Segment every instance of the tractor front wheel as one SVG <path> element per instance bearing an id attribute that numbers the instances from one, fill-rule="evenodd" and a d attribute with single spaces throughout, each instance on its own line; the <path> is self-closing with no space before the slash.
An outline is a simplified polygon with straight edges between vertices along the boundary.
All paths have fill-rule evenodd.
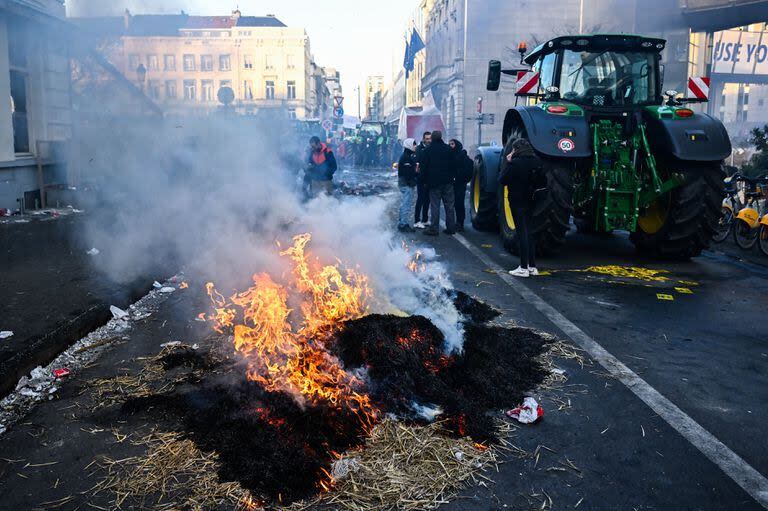
<path id="1" fill-rule="evenodd" d="M 470 216 L 473 227 L 479 231 L 492 232 L 498 228 L 497 207 L 497 197 L 496 193 L 485 191 L 484 185 L 488 171 L 487 166 L 482 154 L 478 154 L 475 158 L 474 165 L 474 174 L 471 182 L 470 197 Z"/>
<path id="2" fill-rule="evenodd" d="M 644 210 L 639 218 L 637 231 L 630 236 L 637 249 L 653 256 L 670 260 L 685 260 L 700 255 L 703 250 L 709 247 L 710 242 L 718 230 L 721 217 L 722 200 L 725 195 L 723 182 L 724 174 L 719 163 L 700 163 L 679 161 L 675 164 L 671 163 L 659 166 L 667 170 L 663 175 L 670 175 L 674 172 L 681 176 L 683 183 L 670 192 L 662 196 Z"/>

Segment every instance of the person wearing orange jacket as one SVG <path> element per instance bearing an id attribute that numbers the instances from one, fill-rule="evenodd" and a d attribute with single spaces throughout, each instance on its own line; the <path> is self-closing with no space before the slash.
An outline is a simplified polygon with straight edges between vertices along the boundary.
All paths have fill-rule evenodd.
<path id="1" fill-rule="evenodd" d="M 310 149 L 305 170 L 305 177 L 309 182 L 311 196 L 315 197 L 322 193 L 330 195 L 333 193 L 333 176 L 337 169 L 337 162 L 333 152 L 330 148 L 317 137 L 313 136 L 310 140 Z"/>

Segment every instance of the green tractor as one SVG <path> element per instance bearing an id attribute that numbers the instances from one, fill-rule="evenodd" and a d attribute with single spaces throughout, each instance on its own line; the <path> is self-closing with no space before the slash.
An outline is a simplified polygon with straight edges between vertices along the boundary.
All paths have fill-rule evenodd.
<path id="1" fill-rule="evenodd" d="M 543 161 L 548 186 L 535 200 L 532 227 L 539 252 L 550 253 L 563 246 L 572 215 L 580 232 L 607 233 L 626 229 L 638 250 L 664 259 L 686 259 L 700 254 L 717 230 L 724 193 L 722 162 L 731 152 L 731 143 L 722 123 L 708 115 L 696 113 L 684 104 L 700 100 L 679 98 L 674 90 L 662 94 L 661 54 L 666 40 L 625 34 L 557 37 L 537 47 L 527 57 L 521 48 L 521 60 L 530 66 L 536 86 L 524 93 L 519 86 L 517 95 L 535 98 L 535 104 L 513 107 L 505 116 L 502 135 L 503 145 L 520 136 L 528 139 Z M 471 219 L 476 230 L 499 230 L 506 248 L 514 251 L 517 245 L 515 225 L 506 199 L 508 191 L 497 183 L 503 152 L 501 147 L 480 147 L 475 160 L 475 172 L 471 187 Z M 489 62 L 488 90 L 498 90 L 502 73 L 513 75 L 521 70 L 502 70 L 499 60 Z"/>

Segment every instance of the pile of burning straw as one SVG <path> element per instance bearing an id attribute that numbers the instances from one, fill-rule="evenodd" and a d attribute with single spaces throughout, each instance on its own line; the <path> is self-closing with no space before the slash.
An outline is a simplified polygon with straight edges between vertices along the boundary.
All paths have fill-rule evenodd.
<path id="1" fill-rule="evenodd" d="M 504 441 L 496 411 L 517 405 L 526 394 L 546 379 L 548 372 L 540 358 L 550 340 L 531 330 L 488 324 L 499 313 L 466 295 L 450 292 L 463 319 L 464 350 L 447 351 L 445 335 L 426 317 L 397 314 L 370 314 L 371 291 L 366 277 L 358 271 L 320 263 L 307 252 L 310 235 L 302 235 L 280 254 L 290 262 L 290 274 L 276 279 L 265 273 L 254 275 L 252 287 L 226 298 L 211 283 L 207 287 L 214 309 L 202 315 L 219 334 L 200 347 L 177 346 L 148 361 L 139 396 L 123 395 L 107 381 L 96 386 L 97 395 L 155 428 L 143 441 L 148 457 L 101 464 L 109 474 L 99 489 L 113 491 L 120 506 L 173 505 L 192 508 L 209 506 L 206 495 L 218 503 L 236 503 L 241 507 L 326 505 L 334 509 L 420 509 L 436 507 L 497 460 L 497 449 Z M 197 472 L 180 453 L 185 450 L 207 470 Z M 158 460 L 166 458 L 179 464 L 180 475 Z M 196 491 L 203 484 L 209 491 Z M 216 478 L 209 477 L 215 466 Z"/>

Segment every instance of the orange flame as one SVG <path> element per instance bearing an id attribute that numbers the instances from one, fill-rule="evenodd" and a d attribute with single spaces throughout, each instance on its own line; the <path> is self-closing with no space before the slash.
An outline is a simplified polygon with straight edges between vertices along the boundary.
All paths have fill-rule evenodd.
<path id="1" fill-rule="evenodd" d="M 361 392 L 363 382 L 345 371 L 338 361 L 323 346 L 344 320 L 359 318 L 366 312 L 366 300 L 370 294 L 366 276 L 348 269 L 343 277 L 338 265 L 323 266 L 315 259 L 311 259 L 305 250 L 312 236 L 305 234 L 293 238 L 293 246 L 279 254 L 289 257 L 293 265 L 289 287 L 278 284 L 265 272 L 253 276 L 254 285 L 245 291 L 232 295 L 228 300 L 216 290 L 212 283 L 205 285 L 215 311 L 209 316 L 218 332 L 233 330 L 235 349 L 248 361 L 247 378 L 263 386 L 266 390 L 286 392 L 312 404 L 323 402 L 335 407 L 345 406 L 358 415 L 365 428 L 371 428 L 378 414 L 367 395 Z M 293 311 L 288 305 L 290 290 L 301 299 L 302 322 L 295 332 L 289 318 Z"/>

